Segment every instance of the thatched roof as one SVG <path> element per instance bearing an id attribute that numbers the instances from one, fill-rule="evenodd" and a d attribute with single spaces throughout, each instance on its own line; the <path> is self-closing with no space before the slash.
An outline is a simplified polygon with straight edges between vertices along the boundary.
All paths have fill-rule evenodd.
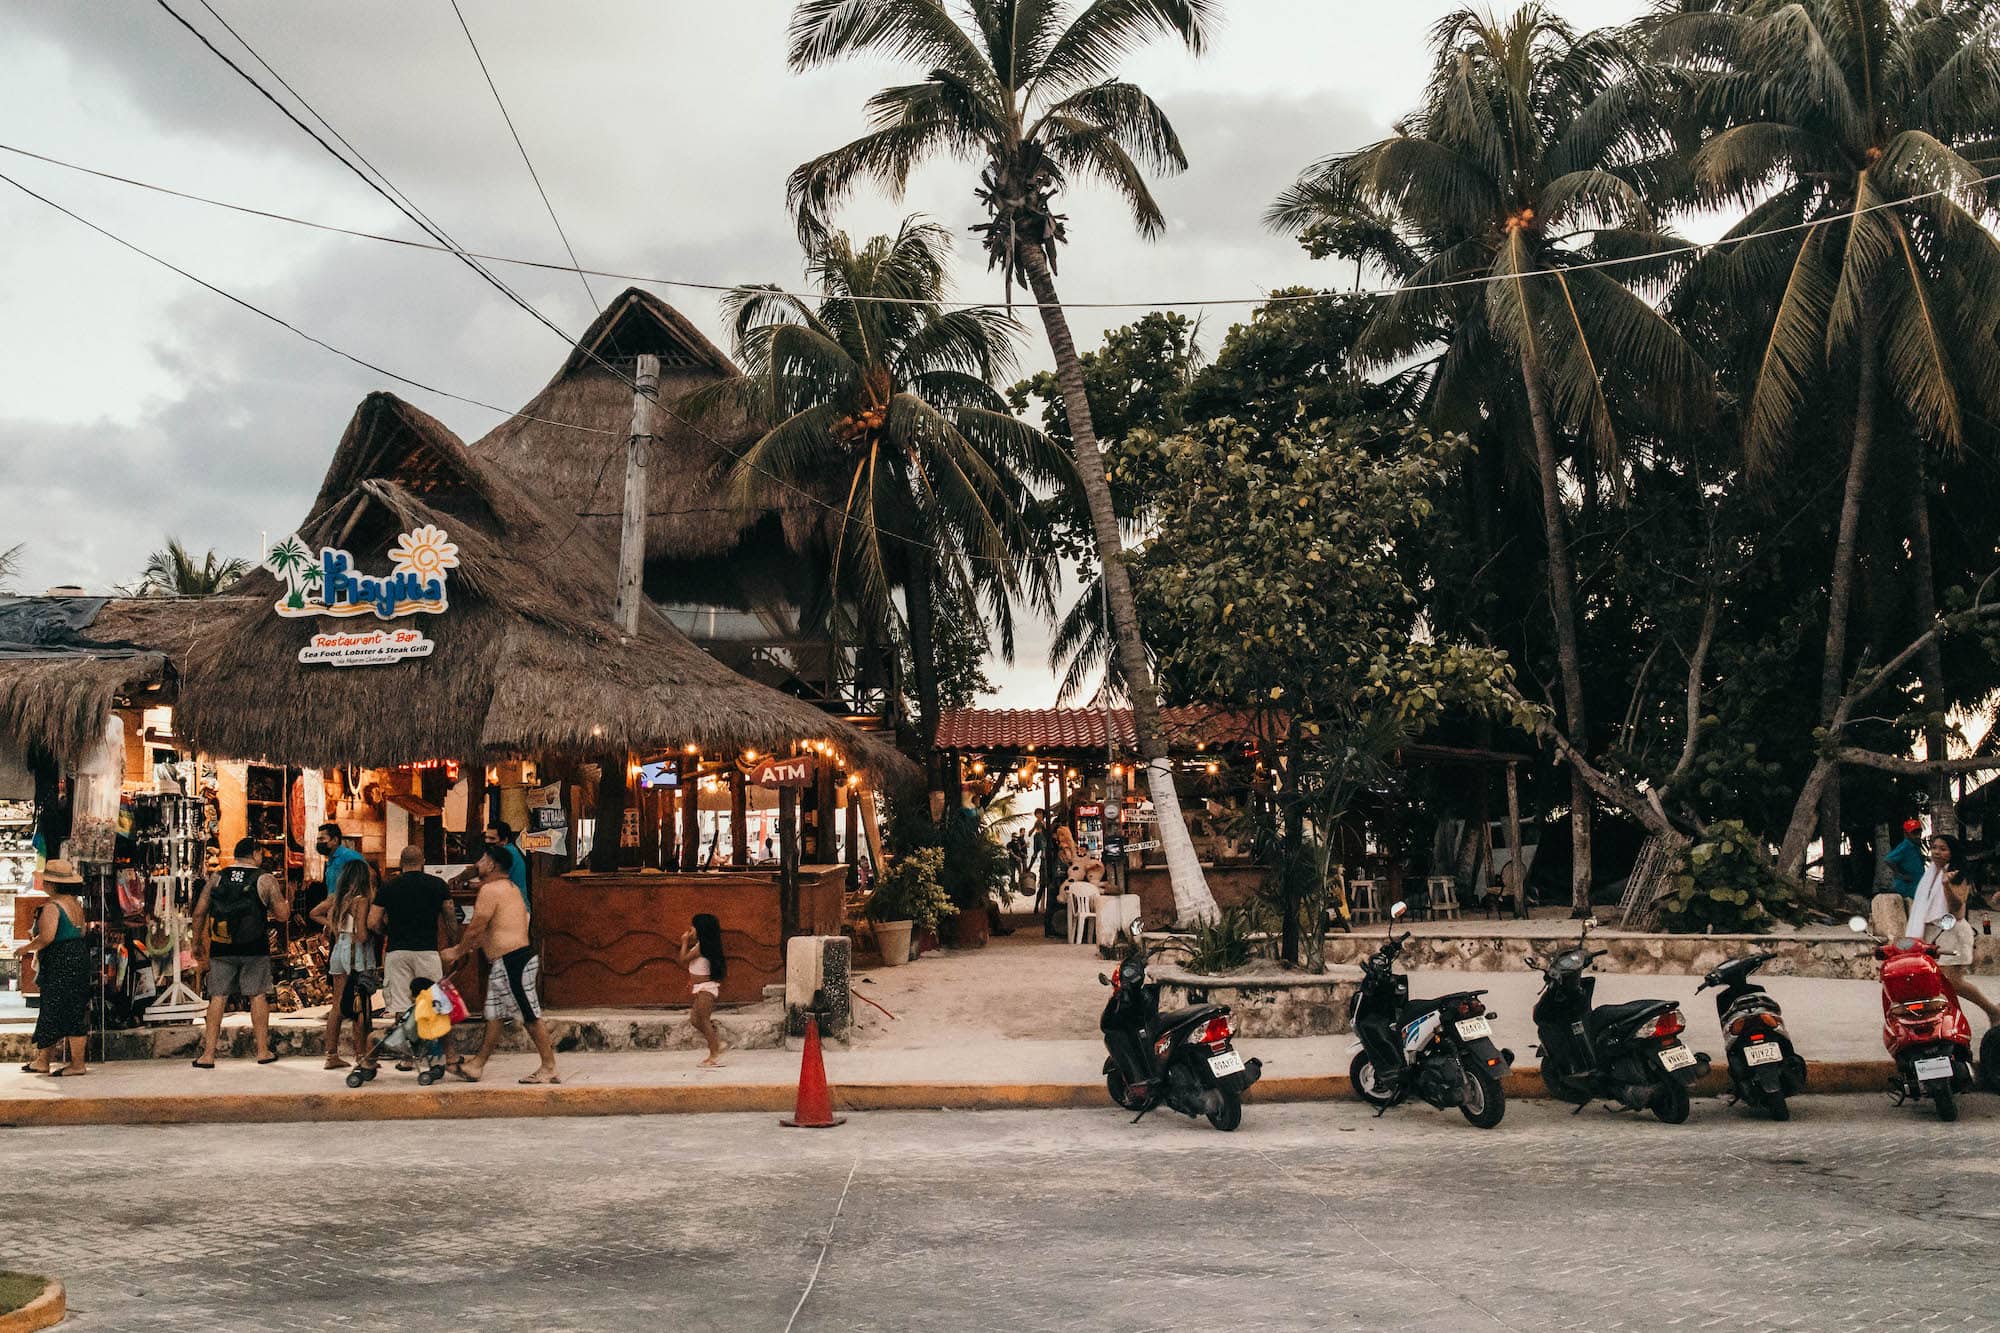
<path id="1" fill-rule="evenodd" d="M 172 702 L 178 678 L 174 664 L 198 637 L 244 603 L 238 598 L 174 598 L 0 597 L 0 739 L 18 750 L 41 749 L 65 766 L 81 762 L 101 737 L 108 714 L 122 704 Z"/>
<path id="2" fill-rule="evenodd" d="M 399 534 L 427 522 L 445 530 L 458 548 L 459 565 L 449 575 L 449 612 L 417 623 L 437 644 L 432 656 L 371 668 L 301 665 L 296 654 L 324 624 L 273 614 L 284 585 L 260 569 L 238 585 L 252 600 L 221 633 L 205 636 L 184 665 L 177 730 L 210 753 L 319 767 L 557 753 L 584 756 L 700 744 L 705 750 L 778 749 L 797 740 L 829 740 L 853 765 L 881 776 L 905 763 L 882 744 L 806 703 L 743 678 L 702 652 L 648 604 L 636 639 L 622 639 L 612 622 L 616 571 L 613 551 L 510 473 L 472 452 L 438 421 L 388 393 L 364 399 L 343 436 L 311 515 L 297 533 L 312 550 L 327 545 L 353 550 L 370 569 Z"/>
<path id="3" fill-rule="evenodd" d="M 745 421 L 700 419 L 675 404 L 691 390 L 739 372 L 732 362 L 675 309 L 652 294 L 633 287 L 607 305 L 549 384 L 512 417 L 473 445 L 472 451 L 532 486 L 561 514 L 581 517 L 584 526 L 612 544 L 616 542 L 622 498 L 622 464 L 606 464 L 607 455 L 622 448 L 632 423 L 632 392 L 620 375 L 631 376 L 637 355 L 652 353 L 661 357 L 660 407 L 655 414 L 656 449 L 650 470 L 648 557 L 684 560 L 733 551 L 759 524 L 777 524 L 792 551 L 804 550 L 829 512 L 798 492 L 772 483 L 759 490 L 747 505 L 732 504 L 720 479 L 735 455 L 760 433 Z"/>

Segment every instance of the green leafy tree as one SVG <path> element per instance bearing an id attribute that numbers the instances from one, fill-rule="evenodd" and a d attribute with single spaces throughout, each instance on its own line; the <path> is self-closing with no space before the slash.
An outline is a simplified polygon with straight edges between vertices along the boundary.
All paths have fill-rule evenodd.
<path id="1" fill-rule="evenodd" d="M 996 627 L 1004 654 L 1012 656 L 1012 598 L 1050 607 L 1056 564 L 1037 539 L 1041 524 L 1034 486 L 1066 484 L 1071 472 L 1064 454 L 1014 416 L 993 381 L 1012 370 L 1017 323 L 994 310 L 947 310 L 950 237 L 941 227 L 911 219 L 893 236 L 874 237 L 858 248 L 839 232 L 815 243 L 808 265 L 821 299 L 811 303 L 766 285 L 737 288 L 723 300 L 744 374 L 699 391 L 689 402 L 696 411 L 741 413 L 770 426 L 740 456 L 729 477 L 746 498 L 774 478 L 813 493 L 840 496 L 830 533 L 835 589 L 853 598 L 880 641 L 905 645 L 916 692 L 919 742 L 926 753 L 935 735 L 942 693 L 939 635 L 949 636 L 952 652 L 944 656 L 955 698 L 977 684 L 986 623 Z M 901 617 L 891 597 L 897 588 L 904 594 Z M 971 629 L 981 630 L 977 647 L 963 640 Z"/>
<path id="2" fill-rule="evenodd" d="M 1985 3 L 1905 3 L 1898 0 L 1705 0 L 1665 6 L 1647 25 L 1654 53 L 1686 76 L 1695 126 L 1709 133 L 1689 162 L 1689 189 L 1694 202 L 1747 209 L 1722 246 L 1691 273 L 1676 300 L 1683 317 L 1726 339 L 1756 310 L 1755 363 L 1741 383 L 1744 452 L 1751 468 L 1766 475 L 1801 436 L 1802 406 L 1814 395 L 1836 396 L 1853 406 L 1844 457 L 1846 474 L 1828 588 L 1818 694 L 1819 724 L 1830 731 L 1849 677 L 1862 517 L 1883 424 L 1899 411 L 1933 447 L 1954 452 L 1963 446 L 1969 417 L 2000 415 L 2000 346 L 1995 343 L 1993 311 L 2000 302 L 2000 247 L 1989 228 L 2000 215 L 1989 174 L 2000 168 L 2000 58 L 1994 49 L 2000 11 Z M 1838 770 L 1817 789 L 1803 792 L 1779 860 L 1792 873 L 1802 864 L 1815 812 L 1828 847 L 1841 840 Z M 1917 596 L 1931 600 L 1928 505 L 1917 502 L 1913 535 L 1922 559 Z M 1940 649 L 1924 653 L 1925 692 L 1935 707 L 1945 696 Z M 1829 857 L 1826 887 L 1840 888 L 1839 858 Z"/>
<path id="3" fill-rule="evenodd" d="M 1323 890 L 1335 844 L 1330 834 L 1356 789 L 1377 776 L 1394 746 L 1458 710 L 1524 717 L 1511 692 L 1511 671 L 1502 655 L 1488 648 L 1440 639 L 1421 626 L 1419 595 L 1406 576 L 1401 553 L 1433 518 L 1436 492 L 1466 446 L 1461 436 L 1438 435 L 1414 425 L 1309 422 L 1272 436 L 1224 417 L 1158 442 L 1137 434 L 1127 444 L 1160 460 L 1159 529 L 1135 558 L 1135 571 L 1165 686 L 1175 697 L 1264 710 L 1287 717 L 1286 770 L 1277 793 L 1295 849 L 1305 822 L 1315 827 L 1318 862 L 1314 879 L 1286 895 L 1286 953 L 1297 957 L 1297 908 Z M 1308 962 L 1317 962 L 1325 914 L 1309 912 Z"/>
<path id="4" fill-rule="evenodd" d="M 221 593 L 251 568 L 247 559 L 236 557 L 222 557 L 210 549 L 198 562 L 176 538 L 169 538 L 165 547 L 150 556 L 143 570 L 137 591 L 140 596 L 167 596 L 206 597 Z"/>
<path id="5" fill-rule="evenodd" d="M 1387 367 L 1432 354 L 1424 400 L 1434 422 L 1464 430 L 1523 401 L 1540 503 L 1564 725 L 1579 748 L 1591 744 L 1563 471 L 1570 437 L 1589 447 L 1576 466 L 1589 485 L 1619 461 L 1615 403 L 1672 427 L 1690 425 L 1713 401 L 1706 367 L 1656 309 L 1597 260 L 1658 252 L 1673 244 L 1647 203 L 1647 190 L 1668 147 L 1647 73 L 1615 34 L 1580 34 L 1540 5 L 1527 5 L 1502 20 L 1467 9 L 1448 14 L 1432 32 L 1437 58 L 1420 107 L 1381 142 L 1319 162 L 1266 212 L 1271 226 L 1308 234 L 1324 253 L 1385 265 L 1404 285 L 1378 304 L 1355 349 L 1362 362 Z M 1577 913 L 1589 910 L 1591 786 L 1581 772 L 1572 774 L 1573 896 Z"/>
<path id="6" fill-rule="evenodd" d="M 1199 53 L 1217 7 L 1213 0 L 977 0 L 955 13 L 940 0 L 800 0 L 793 13 L 790 59 L 794 68 L 806 69 L 851 56 L 873 55 L 916 64 L 925 71 L 920 81 L 883 88 L 867 104 L 872 128 L 860 138 L 799 166 L 787 183 L 790 202 L 808 234 L 823 229 L 829 212 L 863 181 L 873 180 L 899 196 L 913 168 L 938 156 L 982 163 L 978 197 L 989 218 L 980 227 L 989 257 L 1008 283 L 1026 281 L 1045 327 L 1072 433 L 1077 477 L 1088 511 L 1140 753 L 1145 760 L 1180 919 L 1210 919 L 1216 912 L 1182 819 L 1136 605 L 1122 556 L 1123 543 L 1075 345 L 1055 284 L 1057 252 L 1066 235 L 1055 197 L 1072 181 L 1093 181 L 1109 187 L 1124 202 L 1143 237 L 1162 233 L 1165 220 L 1145 173 L 1182 171 L 1187 158 L 1166 114 L 1139 86 L 1116 76 L 1119 62 L 1142 42 L 1164 35 Z"/>

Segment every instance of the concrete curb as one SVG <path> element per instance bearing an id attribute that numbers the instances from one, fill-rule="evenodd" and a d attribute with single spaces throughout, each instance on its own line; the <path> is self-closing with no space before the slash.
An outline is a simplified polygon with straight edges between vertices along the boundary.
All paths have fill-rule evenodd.
<path id="1" fill-rule="evenodd" d="M 59 1100 L 0 1099 L 0 1127 L 563 1117 L 791 1111 L 796 1090 L 787 1084 L 698 1086 L 451 1086 L 306 1094 L 272 1093 L 184 1096 L 68 1097 Z M 862 1083 L 838 1085 L 832 1090 L 835 1106 L 844 1111 L 918 1110 L 1093 1109 L 1109 1105 L 1102 1082 L 1083 1083 Z M 1834 1061 L 1808 1065 L 1809 1094 L 1880 1092 L 1886 1088 L 1894 1067 L 1887 1061 Z M 1267 1103 L 1353 1100 L 1353 1092 L 1345 1075 L 1264 1078 L 1253 1088 L 1247 1100 Z M 1517 1067 L 1502 1084 L 1510 1099 L 1546 1099 L 1537 1069 Z M 1697 1096 L 1725 1091 L 1727 1074 L 1713 1072 L 1693 1088 Z"/>
<path id="2" fill-rule="evenodd" d="M 34 1300 L 17 1310 L 0 1314 L 0 1333 L 33 1333 L 61 1322 L 66 1316 L 66 1291 L 61 1281 L 49 1279 L 41 1294 Z"/>

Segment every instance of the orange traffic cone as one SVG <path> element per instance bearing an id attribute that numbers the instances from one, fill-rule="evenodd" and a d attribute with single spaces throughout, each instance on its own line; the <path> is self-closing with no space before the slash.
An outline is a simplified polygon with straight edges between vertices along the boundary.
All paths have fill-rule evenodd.
<path id="1" fill-rule="evenodd" d="M 809 1015 L 794 1117 L 780 1121 L 781 1126 L 811 1128 L 834 1127 L 845 1123 L 845 1117 L 832 1115 L 830 1091 L 825 1071 L 816 1015 Z"/>

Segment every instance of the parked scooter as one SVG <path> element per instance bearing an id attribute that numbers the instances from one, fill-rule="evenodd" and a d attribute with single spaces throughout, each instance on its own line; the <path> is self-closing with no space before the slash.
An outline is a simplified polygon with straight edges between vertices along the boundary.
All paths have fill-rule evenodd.
<path id="1" fill-rule="evenodd" d="M 1108 1053 L 1103 1069 L 1110 1098 L 1135 1114 L 1134 1122 L 1161 1104 L 1190 1117 L 1205 1116 L 1217 1130 L 1232 1131 L 1241 1123 L 1241 1095 L 1261 1077 L 1261 1060 L 1244 1058 L 1233 1049 L 1234 1026 L 1228 1006 L 1200 1004 L 1160 1014 L 1159 983 L 1146 980 L 1148 956 L 1139 921 L 1129 925 L 1126 952 L 1116 972 L 1098 979 L 1112 989 L 1099 1023 Z"/>
<path id="2" fill-rule="evenodd" d="M 1793 1048 L 1778 1004 L 1763 987 L 1750 980 L 1750 975 L 1777 955 L 1760 952 L 1723 963 L 1706 975 L 1696 992 L 1719 986 L 1716 1006 L 1725 1041 L 1725 1053 L 1735 1098 L 1781 1122 L 1790 1118 L 1789 1097 L 1801 1094 L 1806 1088 L 1806 1064 Z"/>
<path id="3" fill-rule="evenodd" d="M 1890 1089 L 1898 1102 L 1932 1100 L 1942 1121 L 1957 1119 L 1957 1095 L 1974 1087 L 1970 1023 L 1962 1011 L 1955 990 L 1937 962 L 1938 946 L 1914 940 L 1907 948 L 1900 941 L 1884 941 L 1875 948 L 1875 956 L 1882 961 L 1881 972 L 1884 1044 L 1897 1069 Z M 1859 916 L 1850 919 L 1850 928 L 1866 934 L 1868 922 Z M 1956 922 L 1948 914 L 1936 923 L 1948 931 Z"/>
<path id="4" fill-rule="evenodd" d="M 1615 1101 L 1626 1110 L 1651 1110 L 1663 1123 L 1680 1124 L 1690 1115 L 1688 1087 L 1709 1069 L 1710 1056 L 1689 1050 L 1678 1038 L 1686 1025 L 1675 1001 L 1646 999 L 1593 1008 L 1595 977 L 1588 974 L 1592 961 L 1610 951 L 1585 948 L 1593 919 L 1585 922 L 1576 946 L 1544 962 L 1532 955 L 1525 961 L 1545 974 L 1544 988 L 1532 1012 L 1540 1039 L 1541 1076 L 1551 1095 L 1581 1108 L 1595 1097 Z"/>
<path id="5" fill-rule="evenodd" d="M 1440 1109 L 1455 1106 L 1476 1127 L 1491 1128 L 1505 1116 L 1505 1098 L 1501 1080 L 1511 1069 L 1514 1053 L 1494 1047 L 1490 1021 L 1498 1016 L 1486 1009 L 1482 990 L 1455 993 L 1430 1000 L 1410 1001 L 1407 976 L 1394 971 L 1394 963 L 1410 934 L 1393 935 L 1363 963 L 1363 977 L 1355 997 L 1350 1023 L 1361 1047 L 1350 1065 L 1350 1080 L 1357 1095 L 1382 1112 L 1414 1095 Z M 1396 902 L 1390 910 L 1391 922 L 1406 914 L 1406 903 Z"/>

